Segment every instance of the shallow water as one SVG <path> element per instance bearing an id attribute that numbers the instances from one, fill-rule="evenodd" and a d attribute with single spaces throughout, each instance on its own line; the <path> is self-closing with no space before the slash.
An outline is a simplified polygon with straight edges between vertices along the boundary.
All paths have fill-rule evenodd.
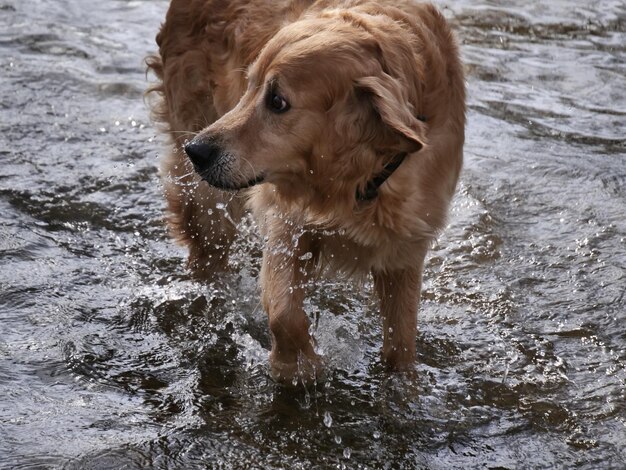
<path id="1" fill-rule="evenodd" d="M 469 103 L 465 170 L 447 229 L 428 259 L 421 313 L 416 378 L 387 375 L 378 361 L 382 334 L 370 290 L 331 281 L 322 282 L 306 303 L 321 347 L 330 361 L 330 380 L 306 391 L 289 391 L 275 385 L 267 376 L 268 331 L 256 288 L 261 243 L 251 222 L 245 222 L 232 259 L 233 273 L 210 286 L 192 281 L 184 268 L 184 253 L 169 240 L 162 225 L 162 201 L 156 167 L 164 145 L 152 127 L 141 95 L 146 86 L 142 58 L 154 50 L 153 38 L 167 7 L 167 1 L 0 0 L 0 467 L 5 468 L 434 468 L 625 468 L 626 462 L 626 148 L 624 137 L 626 118 L 626 8 L 623 1 L 539 1 L 439 2 L 460 36 L 468 69 Z"/>

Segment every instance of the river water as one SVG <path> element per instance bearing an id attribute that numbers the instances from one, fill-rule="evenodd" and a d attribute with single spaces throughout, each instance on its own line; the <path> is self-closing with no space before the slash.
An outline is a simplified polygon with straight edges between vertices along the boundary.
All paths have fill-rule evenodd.
<path id="1" fill-rule="evenodd" d="M 330 378 L 305 391 L 283 390 L 267 377 L 269 339 L 265 316 L 258 303 L 257 277 L 261 242 L 251 221 L 243 222 L 231 262 L 233 272 L 211 286 L 193 281 L 184 268 L 185 253 L 170 241 L 162 225 L 163 201 L 156 168 L 164 143 L 150 123 L 142 92 L 147 86 L 142 59 L 156 48 L 153 39 L 167 8 L 167 1 L 0 0 L 0 468 L 266 468 L 626 468 L 626 66 L 626 8 L 623 0 L 573 1 L 506 0 L 438 2 L 459 34 L 468 73 L 469 105 L 465 167 L 448 228 L 427 260 L 415 378 L 387 375 L 379 361 L 382 336 L 370 287 L 323 280 L 306 303 L 321 348 L 330 361 Z"/>

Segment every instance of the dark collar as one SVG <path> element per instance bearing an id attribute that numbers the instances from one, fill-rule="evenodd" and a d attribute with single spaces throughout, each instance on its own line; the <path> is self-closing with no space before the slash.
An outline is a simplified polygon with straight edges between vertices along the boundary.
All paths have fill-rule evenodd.
<path id="1" fill-rule="evenodd" d="M 376 198 L 378 195 L 378 190 L 380 187 L 393 173 L 402 163 L 407 155 L 405 151 L 394 156 L 394 158 L 384 167 L 382 172 L 375 176 L 372 180 L 368 181 L 363 192 L 357 189 L 356 194 L 356 198 L 357 202 L 369 201 Z M 427 117 L 419 115 L 421 116 L 416 116 L 418 120 L 425 122 L 427 121 Z"/>
<path id="2" fill-rule="evenodd" d="M 369 201 L 376 198 L 378 195 L 378 189 L 393 173 L 402 163 L 407 155 L 405 151 L 394 156 L 394 158 L 385 166 L 381 172 L 372 179 L 368 181 L 363 192 L 357 189 L 356 195 L 356 199 L 358 202 Z"/>

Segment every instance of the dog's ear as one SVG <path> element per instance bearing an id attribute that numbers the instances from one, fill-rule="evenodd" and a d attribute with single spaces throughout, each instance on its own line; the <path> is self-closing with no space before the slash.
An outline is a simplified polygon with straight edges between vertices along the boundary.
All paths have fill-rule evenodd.
<path id="1" fill-rule="evenodd" d="M 383 72 L 380 76 L 369 76 L 358 79 L 355 83 L 358 92 L 365 95 L 384 124 L 397 134 L 402 136 L 399 150 L 411 153 L 419 150 L 426 145 L 426 126 L 415 115 L 402 84 L 396 79 Z"/>

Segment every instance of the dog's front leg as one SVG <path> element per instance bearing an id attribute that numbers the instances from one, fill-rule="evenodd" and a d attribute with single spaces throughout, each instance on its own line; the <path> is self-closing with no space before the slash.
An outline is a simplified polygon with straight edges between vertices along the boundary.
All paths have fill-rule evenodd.
<path id="1" fill-rule="evenodd" d="M 375 288 L 381 300 L 381 311 L 383 322 L 383 333 L 384 333 L 382 354 L 383 360 L 391 370 L 407 370 L 413 365 L 416 355 L 417 315 L 419 305 L 422 276 L 422 262 L 419 266 L 391 272 L 373 272 Z"/>
<path id="2" fill-rule="evenodd" d="M 309 333 L 309 321 L 303 309 L 303 304 L 307 280 L 317 261 L 318 253 L 310 234 L 300 233 L 287 223 L 276 222 L 269 229 L 267 245 L 264 252 L 261 279 L 263 304 L 269 318 L 269 325 L 272 337 L 272 349 L 270 355 L 271 374 L 275 380 L 285 383 L 293 383 L 297 380 L 306 384 L 315 380 L 321 373 L 321 363 L 314 349 L 314 342 Z"/>

